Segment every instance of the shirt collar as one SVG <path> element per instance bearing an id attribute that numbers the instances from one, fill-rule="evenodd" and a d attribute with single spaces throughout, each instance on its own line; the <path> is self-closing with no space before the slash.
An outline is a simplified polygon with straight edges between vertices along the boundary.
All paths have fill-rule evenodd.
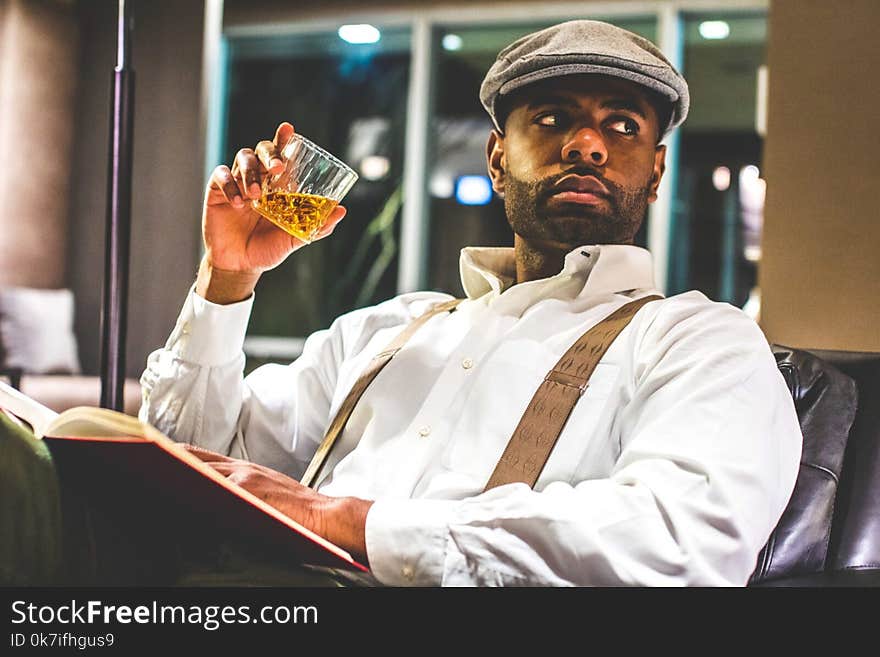
<path id="1" fill-rule="evenodd" d="M 573 298 L 624 292 L 643 289 L 654 290 L 652 255 L 644 248 L 628 245 L 590 245 L 576 248 L 566 255 L 562 270 L 556 275 L 515 285 L 516 273 L 514 249 L 510 247 L 466 247 L 461 251 L 460 268 L 462 286 L 469 299 L 475 299 L 489 293 L 497 297 L 506 292 L 521 294 L 532 300 L 550 297 Z"/>

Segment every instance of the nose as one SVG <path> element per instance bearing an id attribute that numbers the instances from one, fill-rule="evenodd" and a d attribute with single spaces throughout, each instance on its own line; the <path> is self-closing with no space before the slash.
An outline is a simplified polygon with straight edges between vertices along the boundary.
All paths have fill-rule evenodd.
<path id="1" fill-rule="evenodd" d="M 598 132 L 590 128 L 582 128 L 572 135 L 562 148 L 562 157 L 565 162 L 573 163 L 586 160 L 595 166 L 601 166 L 606 163 L 608 156 L 607 149 L 601 136 Z"/>

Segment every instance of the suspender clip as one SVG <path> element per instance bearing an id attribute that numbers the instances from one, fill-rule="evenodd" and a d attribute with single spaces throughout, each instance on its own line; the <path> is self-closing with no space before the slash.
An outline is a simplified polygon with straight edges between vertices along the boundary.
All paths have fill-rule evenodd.
<path id="1" fill-rule="evenodd" d="M 588 387 L 588 382 L 576 377 L 554 369 L 545 376 L 544 381 L 549 381 L 570 387 L 577 388 L 582 396 Z"/>

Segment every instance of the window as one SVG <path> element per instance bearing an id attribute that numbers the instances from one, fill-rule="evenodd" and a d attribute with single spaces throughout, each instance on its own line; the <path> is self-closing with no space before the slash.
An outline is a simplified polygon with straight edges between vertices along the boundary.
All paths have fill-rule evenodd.
<path id="1" fill-rule="evenodd" d="M 297 356 L 301 341 L 271 340 L 275 338 L 300 338 L 329 325 L 335 317 L 354 308 L 376 303 L 396 295 L 400 194 L 403 165 L 403 141 L 410 56 L 408 30 L 384 30 L 378 44 L 347 44 L 334 32 L 275 37 L 229 39 L 228 104 L 223 161 L 231 163 L 238 148 L 272 137 L 280 121 L 289 120 L 302 133 L 358 170 L 361 177 L 343 201 L 349 212 L 330 240 L 322 240 L 297 251 L 280 266 L 262 276 L 248 333 L 263 339 L 249 342 L 251 355 Z"/>
<path id="2" fill-rule="evenodd" d="M 748 307 L 755 302 L 764 187 L 760 174 L 763 139 L 762 89 L 765 82 L 766 0 L 742 0 L 734 11 L 719 0 L 658 0 L 646 3 L 614 2 L 615 15 L 593 15 L 590 2 L 508 5 L 502 23 L 495 5 L 469 5 L 466 25 L 459 10 L 418 5 L 360 13 L 374 17 L 382 36 L 376 43 L 355 45 L 341 41 L 336 31 L 346 17 L 332 13 L 283 25 L 226 27 L 228 101 L 213 127 L 227 148 L 215 146 L 229 162 L 236 148 L 272 134 L 280 120 L 290 119 L 299 130 L 358 169 L 362 176 L 344 202 L 350 212 L 332 238 L 304 248 L 261 281 L 245 348 L 253 365 L 264 359 L 287 361 L 297 356 L 304 338 L 343 313 L 411 289 L 435 289 L 462 296 L 458 273 L 459 250 L 465 245 L 508 246 L 514 242 L 500 201 L 491 193 L 486 176 L 485 145 L 491 125 L 477 98 L 481 80 L 500 50 L 520 36 L 574 17 L 606 20 L 653 40 L 688 77 L 692 99 L 690 116 L 681 129 L 665 140 L 669 147 L 665 183 L 636 241 L 654 252 L 657 282 L 669 295 L 696 288 L 713 298 Z M 423 182 L 411 185 L 402 199 L 402 180 Z"/>
<path id="3" fill-rule="evenodd" d="M 749 14 L 694 14 L 684 16 L 684 73 L 688 80 L 691 94 L 691 113 L 680 130 L 678 183 L 670 249 L 669 294 L 697 288 L 711 298 L 743 307 L 749 300 L 756 301 L 756 283 L 763 212 L 764 182 L 760 177 L 763 138 L 762 113 L 766 33 L 765 13 Z"/>

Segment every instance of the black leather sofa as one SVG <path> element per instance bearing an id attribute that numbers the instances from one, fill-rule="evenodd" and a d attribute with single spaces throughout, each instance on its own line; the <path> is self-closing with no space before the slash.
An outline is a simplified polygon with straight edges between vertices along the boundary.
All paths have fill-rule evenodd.
<path id="1" fill-rule="evenodd" d="M 804 438 L 801 466 L 794 491 L 784 514 L 758 558 L 757 566 L 750 580 L 750 586 L 880 586 L 880 353 L 862 353 L 838 351 L 804 351 L 773 344 L 772 349 L 794 399 Z"/>
<path id="2" fill-rule="evenodd" d="M 748 585 L 755 587 L 784 586 L 809 587 L 860 586 L 880 587 L 880 353 L 817 351 L 811 352 L 772 345 L 776 360 L 793 396 L 804 439 L 799 475 L 789 504 L 759 557 Z"/>

